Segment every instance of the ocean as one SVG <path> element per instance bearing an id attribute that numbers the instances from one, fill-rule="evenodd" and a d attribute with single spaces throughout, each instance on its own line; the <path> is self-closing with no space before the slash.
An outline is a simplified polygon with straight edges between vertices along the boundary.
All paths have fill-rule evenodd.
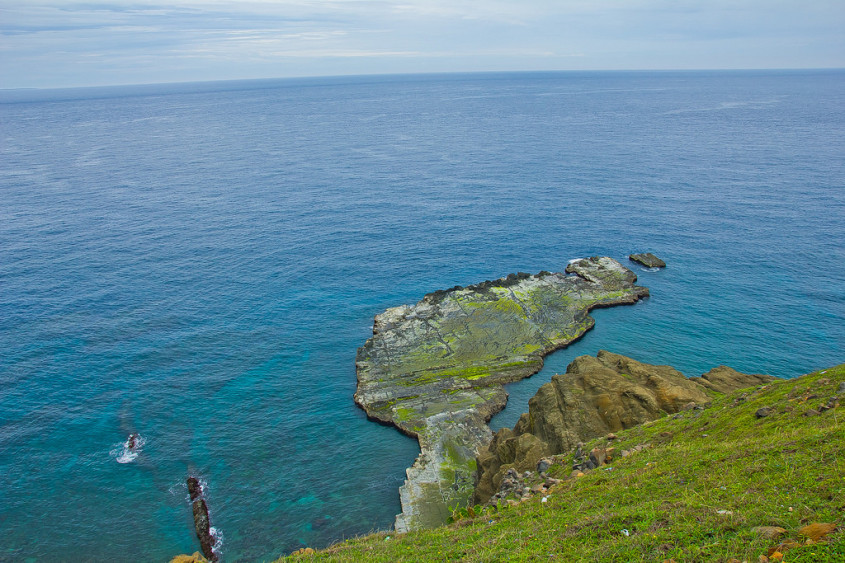
<path id="1" fill-rule="evenodd" d="M 414 303 L 433 290 L 498 278 L 513 272 L 561 271 L 572 258 L 606 254 L 626 263 L 629 252 L 652 251 L 669 263 L 664 271 L 631 266 L 652 296 L 638 305 L 594 311 L 597 326 L 577 343 L 548 357 L 543 372 L 509 387 L 511 402 L 490 424 L 511 427 L 535 391 L 576 356 L 606 349 L 696 376 L 722 363 L 743 371 L 791 377 L 845 360 L 845 70 L 824 71 L 570 72 L 384 76 L 277 80 L 0 92 L 0 561 L 161 561 L 198 550 L 185 481 L 189 473 L 202 478 L 224 561 L 261 561 L 391 526 L 400 507 L 397 489 L 418 452 L 416 441 L 368 419 L 354 403 L 356 350 L 371 334 L 373 316 L 391 306 Z M 130 453 L 123 444 L 135 432 L 143 445 Z"/>

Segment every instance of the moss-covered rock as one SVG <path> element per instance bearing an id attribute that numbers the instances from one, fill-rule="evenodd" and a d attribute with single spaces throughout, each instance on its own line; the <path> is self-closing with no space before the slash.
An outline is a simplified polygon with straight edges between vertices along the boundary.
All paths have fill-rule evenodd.
<path id="1" fill-rule="evenodd" d="M 637 254 L 628 255 L 630 260 L 650 268 L 662 268 L 666 267 L 666 263 L 661 259 L 651 253 L 641 253 Z"/>
<path id="2" fill-rule="evenodd" d="M 394 307 L 375 317 L 372 337 L 359 349 L 356 362 L 358 385 L 355 400 L 372 418 L 395 425 L 404 432 L 418 438 L 422 452 L 407 473 L 408 480 L 400 490 L 403 513 L 397 517 L 396 526 L 399 531 L 442 524 L 453 506 L 466 504 L 472 495 L 476 451 L 489 442 L 491 434 L 486 422 L 507 403 L 507 395 L 502 385 L 530 376 L 542 367 L 544 355 L 570 344 L 595 324 L 588 313 L 592 308 L 634 303 L 649 294 L 647 288 L 636 286 L 635 274 L 611 258 L 596 257 L 570 262 L 565 273 L 513 274 L 503 279 L 428 294 L 417 305 Z"/>

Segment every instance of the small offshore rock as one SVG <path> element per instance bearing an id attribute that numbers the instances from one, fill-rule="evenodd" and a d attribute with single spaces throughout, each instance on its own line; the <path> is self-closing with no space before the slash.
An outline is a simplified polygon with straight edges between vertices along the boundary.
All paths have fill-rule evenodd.
<path id="1" fill-rule="evenodd" d="M 768 407 L 762 407 L 755 412 L 755 415 L 758 419 L 766 417 L 772 414 L 772 409 Z"/>
<path id="2" fill-rule="evenodd" d="M 651 253 L 640 253 L 629 255 L 629 259 L 634 262 L 638 263 L 649 268 L 662 268 L 666 267 L 666 263 L 661 259 Z"/>
<path id="3" fill-rule="evenodd" d="M 200 498 L 202 491 L 200 483 L 198 479 L 194 477 L 189 477 L 187 480 L 187 486 L 191 502 L 193 502 Z"/>
<path id="4" fill-rule="evenodd" d="M 775 540 L 787 531 L 784 528 L 776 526 L 760 526 L 758 527 L 752 528 L 752 532 L 754 532 L 761 537 L 765 539 L 771 540 Z"/>
<path id="5" fill-rule="evenodd" d="M 201 484 L 197 478 L 192 476 L 187 479 L 188 488 L 192 502 L 192 509 L 196 534 L 200 542 L 203 555 L 211 561 L 217 561 L 217 555 L 214 553 L 213 548 L 215 541 L 210 530 L 210 523 L 208 507 L 204 498 Z"/>

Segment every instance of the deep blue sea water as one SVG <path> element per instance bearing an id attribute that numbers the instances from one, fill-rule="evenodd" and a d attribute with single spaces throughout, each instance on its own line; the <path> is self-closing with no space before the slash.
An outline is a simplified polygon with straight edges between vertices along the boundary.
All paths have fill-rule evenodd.
<path id="1" fill-rule="evenodd" d="M 535 390 L 576 356 L 604 348 L 697 375 L 719 364 L 788 378 L 845 360 L 845 71 L 794 72 L 524 73 L 261 81 L 0 93 L 0 561 L 162 560 L 197 549 L 184 479 L 192 472 L 206 480 L 212 523 L 223 535 L 223 558 L 255 562 L 391 525 L 399 506 L 397 489 L 418 451 L 415 441 L 367 419 L 353 403 L 355 351 L 370 336 L 373 316 L 388 307 L 416 301 L 432 290 L 493 279 L 517 271 L 562 270 L 571 258 L 653 251 L 670 263 L 662 272 L 634 268 L 653 296 L 639 305 L 595 311 L 596 327 L 583 340 L 549 357 L 542 373 L 510 387 L 512 403 L 491 424 L 512 425 Z M 132 432 L 146 441 L 136 457 L 126 456 L 121 445 Z"/>

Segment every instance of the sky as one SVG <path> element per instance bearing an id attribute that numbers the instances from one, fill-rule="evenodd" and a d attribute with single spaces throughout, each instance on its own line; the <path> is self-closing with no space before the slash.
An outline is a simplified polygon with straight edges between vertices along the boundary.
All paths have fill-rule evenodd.
<path id="1" fill-rule="evenodd" d="M 329 0 L 255 0 L 239 2 L 216 0 L 140 0 L 134 1 L 0 0 L 0 88 L 60 87 L 287 77 L 446 72 L 552 70 L 794 68 L 845 68 L 845 0 Z"/>

